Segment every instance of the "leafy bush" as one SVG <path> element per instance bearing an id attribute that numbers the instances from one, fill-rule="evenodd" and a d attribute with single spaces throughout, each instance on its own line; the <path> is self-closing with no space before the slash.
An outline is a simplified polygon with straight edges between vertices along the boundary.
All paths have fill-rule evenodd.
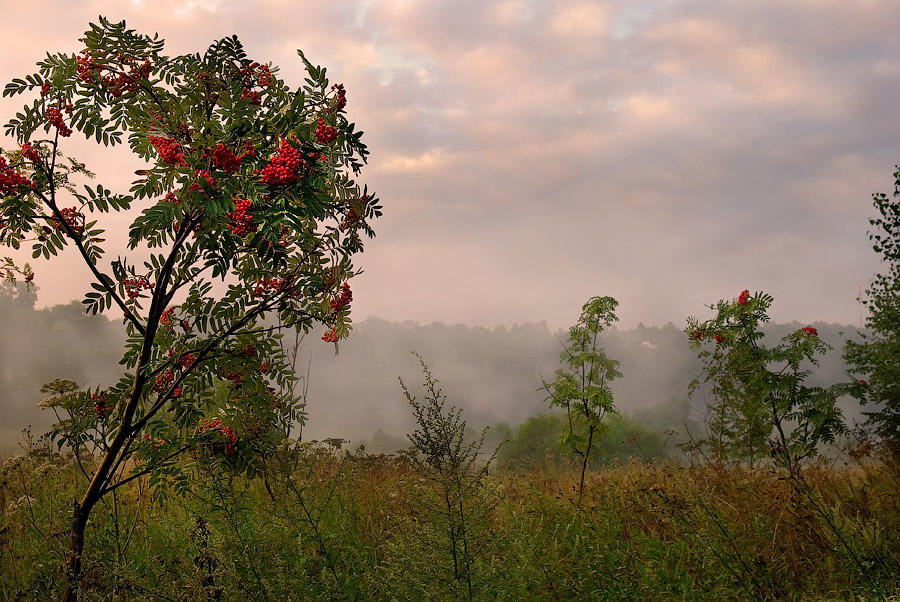
<path id="1" fill-rule="evenodd" d="M 581 314 L 576 324 L 569 329 L 569 339 L 560 355 L 560 360 L 564 367 L 557 370 L 553 382 L 543 382 L 551 407 L 565 408 L 569 426 L 567 440 L 573 452 L 582 459 L 582 474 L 579 486 L 579 500 L 583 492 L 585 470 L 589 464 L 595 436 L 599 435 L 606 414 L 616 412 L 611 385 L 612 381 L 622 375 L 618 370 L 618 362 L 608 357 L 598 342 L 599 335 L 619 319 L 614 312 L 619 303 L 612 297 L 592 297 L 583 305 Z"/>
<path id="2" fill-rule="evenodd" d="M 886 267 L 884 272 L 875 276 L 867 292 L 866 306 L 870 312 L 865 323 L 871 334 L 862 341 L 847 340 L 844 351 L 844 357 L 854 375 L 854 382 L 849 392 L 870 408 L 868 415 L 869 421 L 894 455 L 900 457 L 900 166 L 894 174 L 895 188 L 891 198 L 882 193 L 873 194 L 874 206 L 879 215 L 869 221 L 875 230 L 869 233 L 875 252 L 881 254 Z"/>
<path id="3" fill-rule="evenodd" d="M 485 486 L 489 467 L 494 455 L 482 459 L 482 449 L 484 445 L 484 431 L 474 441 L 470 438 L 466 422 L 462 417 L 460 409 L 446 406 L 446 400 L 436 380 L 421 357 L 417 355 L 425 378 L 424 395 L 421 400 L 411 393 L 401 378 L 402 390 L 414 413 L 417 429 L 407 436 L 412 444 L 410 457 L 419 469 L 437 484 L 437 499 L 428 504 L 431 515 L 440 518 L 452 561 L 452 576 L 455 594 L 473 598 L 475 591 L 474 561 L 484 536 L 484 524 L 491 510 L 490 492 Z"/>
<path id="4" fill-rule="evenodd" d="M 562 412 L 533 416 L 513 429 L 510 437 L 498 452 L 498 460 L 501 465 L 511 468 L 532 466 L 546 462 L 574 461 L 579 457 L 572 452 L 567 442 L 569 425 L 567 416 Z M 631 458 L 647 461 L 665 458 L 669 453 L 662 434 L 646 429 L 630 417 L 615 414 L 607 417 L 601 425 L 595 448 L 589 463 L 589 468 L 597 469 L 615 463 L 627 462 Z"/>
<path id="5" fill-rule="evenodd" d="M 769 321 L 768 310 L 774 300 L 770 295 L 760 292 L 752 295 L 745 289 L 736 299 L 720 301 L 711 307 L 717 314 L 706 322 L 689 317 L 686 330 L 691 346 L 703 363 L 703 373 L 691 383 L 690 392 L 694 394 L 706 386 L 713 397 L 708 424 L 708 436 L 693 442 L 690 448 L 718 461 L 734 460 L 755 462 L 769 456 L 792 476 L 797 476 L 801 464 L 819 455 L 821 444 L 832 442 L 846 430 L 836 399 L 846 390 L 843 384 L 821 387 L 806 384 L 810 369 L 829 348 L 812 325 L 803 327 L 785 336 L 779 344 L 769 347 L 763 343 L 762 324 Z"/>

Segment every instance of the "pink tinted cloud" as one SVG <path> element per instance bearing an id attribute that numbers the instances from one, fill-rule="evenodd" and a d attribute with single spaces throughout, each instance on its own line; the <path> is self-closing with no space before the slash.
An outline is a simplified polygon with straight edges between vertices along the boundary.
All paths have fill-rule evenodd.
<path id="1" fill-rule="evenodd" d="M 855 286 L 879 267 L 865 240 L 870 191 L 889 188 L 891 168 L 900 150 L 890 97 L 896 99 L 899 45 L 890 34 L 900 22 L 900 7 L 891 2 L 841 3 L 677 2 L 639 9 L 627 2 L 404 2 L 149 2 L 58 3 L 48 17 L 39 5 L 15 4 L 0 31 L 17 51 L 0 57 L 3 80 L 26 72 L 45 49 L 78 50 L 76 38 L 94 16 L 124 17 L 139 31 L 160 31 L 172 53 L 200 50 L 215 38 L 237 33 L 253 57 L 280 65 L 286 78 L 297 82 L 303 73 L 294 51 L 299 47 L 348 87 L 350 116 L 365 130 L 373 155 L 363 177 L 383 198 L 387 212 L 361 262 L 366 271 L 354 288 L 356 316 L 492 324 L 547 320 L 553 326 L 567 325 L 587 295 L 612 294 L 620 298 L 623 323 L 680 321 L 706 303 L 746 287 L 773 290 L 780 319 L 855 320 Z M 70 274 L 87 275 L 72 258 L 39 267 L 42 305 L 78 298 L 83 289 Z M 78 151 L 106 182 L 126 187 L 136 163 L 79 144 Z M 4 117 L 17 108 L 17 101 L 0 103 Z M 109 223 L 112 230 L 124 230 L 125 220 Z M 40 31 L 15 25 L 41 22 Z"/>

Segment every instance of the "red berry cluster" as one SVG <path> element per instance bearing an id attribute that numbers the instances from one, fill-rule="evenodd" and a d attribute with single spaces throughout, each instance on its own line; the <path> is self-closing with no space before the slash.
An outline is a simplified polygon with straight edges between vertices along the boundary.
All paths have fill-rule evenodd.
<path id="1" fill-rule="evenodd" d="M 85 50 L 76 57 L 77 73 L 80 79 L 86 83 L 90 83 L 94 81 L 95 74 L 99 74 L 106 66 L 97 62 L 90 50 Z"/>
<path id="2" fill-rule="evenodd" d="M 134 299 L 141 296 L 143 290 L 151 290 L 153 287 L 149 281 L 145 277 L 141 276 L 142 277 L 128 278 L 122 279 L 122 284 L 129 299 Z"/>
<path id="3" fill-rule="evenodd" d="M 255 106 L 261 105 L 261 93 L 247 88 L 243 88 L 241 99 L 249 99 L 250 104 Z"/>
<path id="4" fill-rule="evenodd" d="M 745 290 L 741 292 L 738 298 L 738 302 L 741 306 L 746 305 L 746 304 L 749 300 L 750 297 L 749 290 Z"/>
<path id="5" fill-rule="evenodd" d="M 91 399 L 93 403 L 93 407 L 98 417 L 102 418 L 106 414 L 113 408 L 108 402 L 108 394 L 106 390 L 103 390 L 91 395 Z"/>
<path id="6" fill-rule="evenodd" d="M 818 337 L 818 334 L 817 329 L 811 326 L 807 326 L 800 329 L 800 331 L 810 337 Z"/>
<path id="7" fill-rule="evenodd" d="M 24 281 L 26 282 L 30 282 L 34 280 L 35 274 L 33 271 L 30 271 L 25 274 Z"/>
<path id="8" fill-rule="evenodd" d="M 46 82 L 42 85 L 40 94 L 42 98 L 43 97 L 50 93 L 50 92 L 52 88 L 52 84 L 50 82 Z"/>
<path id="9" fill-rule="evenodd" d="M 717 343 L 721 343 L 725 340 L 723 336 L 719 334 L 715 334 L 714 337 Z"/>
<path id="10" fill-rule="evenodd" d="M 29 141 L 22 145 L 21 150 L 22 156 L 34 163 L 38 163 L 40 161 L 40 157 L 36 150 Z"/>
<path id="11" fill-rule="evenodd" d="M 267 373 L 271 366 L 269 362 L 265 361 L 260 364 L 259 369 L 258 369 L 260 373 Z"/>
<path id="12" fill-rule="evenodd" d="M 191 353 L 182 355 L 179 359 L 178 362 L 180 366 L 186 369 L 191 367 L 195 361 L 195 356 Z"/>
<path id="13" fill-rule="evenodd" d="M 323 118 L 319 116 L 318 121 L 318 125 L 314 132 L 316 139 L 319 144 L 328 144 L 337 138 L 337 131 L 333 126 L 326 125 Z"/>
<path id="14" fill-rule="evenodd" d="M 258 85 L 263 88 L 268 87 L 274 81 L 270 70 L 268 66 L 253 62 L 242 68 L 241 73 L 244 86 L 242 90 L 242 99 L 249 99 L 251 105 L 261 105 L 261 100 L 262 92 L 253 90 Z"/>
<path id="15" fill-rule="evenodd" d="M 122 96 L 124 92 L 133 92 L 137 90 L 139 80 L 148 78 L 152 69 L 151 61 L 146 60 L 138 66 L 134 66 L 134 59 L 126 59 L 126 64 L 130 64 L 130 69 L 128 73 L 122 72 L 105 76 L 101 80 L 104 87 L 111 95 L 117 98 Z"/>
<path id="16" fill-rule="evenodd" d="M 257 71 L 256 75 L 258 84 L 262 87 L 267 87 L 272 84 L 273 79 L 270 70 L 268 66 L 256 63 L 251 64 L 251 68 L 255 67 Z"/>
<path id="17" fill-rule="evenodd" d="M 181 319 L 181 325 L 185 332 L 189 332 L 193 329 L 190 323 L 187 319 L 183 319 L 182 321 Z"/>
<path id="18" fill-rule="evenodd" d="M 161 322 L 170 328 L 172 327 L 171 319 L 174 313 L 175 309 L 170 307 L 162 312 L 160 319 Z"/>
<path id="19" fill-rule="evenodd" d="M 330 300 L 331 309 L 336 312 L 350 304 L 352 300 L 352 292 L 348 283 L 346 282 L 341 285 L 339 294 Z"/>
<path id="20" fill-rule="evenodd" d="M 35 188 L 35 183 L 23 176 L 8 165 L 5 157 L 0 157 L 0 197 L 5 196 L 10 196 L 18 193 L 21 187 L 26 187 Z"/>
<path id="21" fill-rule="evenodd" d="M 94 55 L 94 51 L 85 50 L 76 57 L 77 73 L 80 79 L 86 83 L 91 83 L 99 80 L 103 87 L 113 96 L 117 98 L 122 96 L 126 92 L 135 92 L 138 88 L 138 82 L 149 77 L 152 70 L 152 63 L 147 59 L 138 65 L 134 58 L 119 54 L 114 58 L 121 64 L 121 71 L 116 71 L 107 64 L 98 60 Z M 105 76 L 101 75 L 104 70 L 109 70 L 110 74 Z"/>
<path id="22" fill-rule="evenodd" d="M 240 440 L 239 436 L 234 431 L 231 427 L 227 426 L 219 419 L 200 419 L 199 426 L 196 430 L 199 433 L 217 433 L 224 441 L 223 452 L 228 456 L 232 456 L 236 450 L 236 446 Z"/>
<path id="23" fill-rule="evenodd" d="M 253 290 L 253 296 L 263 296 L 270 292 L 272 293 L 276 293 L 282 290 L 286 283 L 286 279 L 275 277 L 264 277 L 258 278 Z"/>
<path id="24" fill-rule="evenodd" d="M 298 179 L 300 169 L 307 164 L 299 149 L 295 148 L 288 140 L 284 139 L 276 155 L 270 159 L 268 164 L 262 169 L 256 171 L 255 175 L 259 177 L 263 183 L 270 187 L 275 185 L 292 183 Z"/>
<path id="25" fill-rule="evenodd" d="M 84 215 L 78 211 L 74 206 L 69 208 L 63 208 L 59 211 L 63 220 L 76 235 L 81 235 L 84 230 Z M 55 225 L 58 230 L 63 230 L 62 223 L 63 222 L 57 221 Z"/>
<path id="26" fill-rule="evenodd" d="M 257 225 L 253 222 L 254 216 L 249 212 L 252 202 L 247 199 L 236 201 L 236 208 L 227 214 L 229 221 L 228 228 L 237 236 L 243 236 L 257 230 Z"/>
<path id="27" fill-rule="evenodd" d="M 244 380 L 242 375 L 232 370 L 231 370 L 223 375 L 225 379 L 231 382 L 237 387 L 241 386 Z"/>
<path id="28" fill-rule="evenodd" d="M 240 158 L 225 144 L 219 143 L 212 152 L 212 163 L 218 168 L 229 173 L 233 173 L 239 169 L 242 157 Z"/>
<path id="29" fill-rule="evenodd" d="M 180 199 L 175 191 L 169 191 L 165 196 L 163 200 L 165 202 L 171 203 L 175 205 L 180 204 Z"/>
<path id="30" fill-rule="evenodd" d="M 695 340 L 702 340 L 703 336 L 703 332 L 702 329 L 696 329 L 691 333 L 691 337 Z"/>
<path id="31" fill-rule="evenodd" d="M 331 89 L 337 91 L 337 95 L 335 104 L 331 110 L 331 111 L 336 112 L 340 112 L 345 108 L 347 101 L 346 96 L 346 92 L 343 84 L 331 85 Z"/>
<path id="32" fill-rule="evenodd" d="M 332 343 L 336 343 L 339 338 L 336 330 L 333 328 L 328 331 L 322 335 L 321 339 L 326 342 Z"/>
<path id="33" fill-rule="evenodd" d="M 357 224 L 360 220 L 359 216 L 355 210 L 351 207 L 342 221 L 340 225 L 340 230 L 345 230 L 351 228 Z"/>
<path id="34" fill-rule="evenodd" d="M 171 370 L 166 370 L 166 371 L 157 375 L 153 389 L 156 392 L 160 393 L 166 390 L 174 381 L 174 372 Z"/>
<path id="35" fill-rule="evenodd" d="M 60 136 L 67 137 L 72 134 L 72 130 L 66 126 L 61 110 L 57 107 L 51 107 L 45 110 L 45 114 L 50 124 L 51 125 L 57 128 Z"/>
<path id="36" fill-rule="evenodd" d="M 240 354 L 247 358 L 253 357 L 256 355 L 257 351 L 256 347 L 253 345 L 248 343 L 241 349 Z"/>
<path id="37" fill-rule="evenodd" d="M 247 81 L 260 77 L 260 72 L 262 72 L 270 78 L 271 74 L 267 66 L 254 61 L 241 68 L 241 74 L 245 77 Z M 265 84 L 259 83 L 262 85 L 268 85 L 268 82 Z"/>
<path id="38" fill-rule="evenodd" d="M 268 404 L 270 408 L 277 409 L 282 409 L 284 406 L 284 400 L 278 397 L 274 388 L 268 385 L 267 389 L 269 394 L 270 400 Z"/>
<path id="39" fill-rule="evenodd" d="M 150 143 L 155 147 L 162 161 L 168 164 L 182 166 L 186 166 L 187 164 L 184 153 L 181 151 L 181 147 L 174 139 L 151 135 L 149 138 Z"/>
<path id="40" fill-rule="evenodd" d="M 129 59 L 126 59 L 126 63 L 131 65 L 129 73 L 120 73 L 117 75 L 110 75 L 103 78 L 104 85 L 109 93 L 115 97 L 120 97 L 125 92 L 132 92 L 138 90 L 138 82 L 143 79 L 147 79 L 151 73 L 152 65 L 150 61 L 146 59 L 138 66 L 134 66 L 132 62 L 128 63 Z"/>
<path id="41" fill-rule="evenodd" d="M 210 171 L 206 170 L 195 170 L 195 175 L 199 180 L 197 181 L 191 184 L 188 189 L 193 192 L 199 192 L 203 190 L 202 184 L 198 181 L 201 180 L 206 182 L 211 188 L 215 189 L 217 185 L 215 179 Z"/>

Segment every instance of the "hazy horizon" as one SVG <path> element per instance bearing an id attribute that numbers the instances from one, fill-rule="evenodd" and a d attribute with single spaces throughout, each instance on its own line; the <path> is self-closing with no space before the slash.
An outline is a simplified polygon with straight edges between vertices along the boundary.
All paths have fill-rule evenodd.
<path id="1" fill-rule="evenodd" d="M 414 350 L 421 354 L 445 389 L 450 403 L 462 407 L 472 426 L 505 422 L 515 425 L 536 414 L 550 411 L 540 390 L 541 378 L 550 378 L 558 365 L 565 333 L 539 322 L 488 328 L 459 324 L 399 322 L 372 317 L 356 323 L 354 332 L 339 345 L 340 353 L 313 333 L 303 341 L 297 368 L 304 380 L 309 366 L 307 439 L 334 436 L 349 437 L 357 443 L 372 436 L 377 429 L 396 436 L 409 431 L 412 417 L 397 380 L 399 376 L 416 392 L 423 380 L 417 360 L 410 354 Z M 0 287 L 0 323 L 6 324 L 6 336 L 0 343 L 0 411 L 10 419 L 0 427 L 0 445 L 18 439 L 20 428 L 33 423 L 38 434 L 51 424 L 53 415 L 36 407 L 41 385 L 55 378 L 69 378 L 84 386 L 106 386 L 119 378 L 123 336 L 118 323 L 102 317 L 83 316 L 79 304 L 61 305 L 42 310 L 33 309 L 31 295 L 11 296 L 9 287 Z M 699 362 L 679 324 L 612 329 L 600 338 L 609 356 L 622 362 L 623 377 L 613 382 L 617 406 L 627 414 L 686 396 L 688 382 L 700 373 Z M 852 325 L 813 321 L 824 341 L 833 346 L 811 378 L 811 384 L 829 385 L 847 378 L 841 355 L 844 340 L 857 331 Z M 769 337 L 778 338 L 800 327 L 798 323 L 770 323 L 764 328 Z M 850 422 L 859 417 L 857 406 L 846 405 Z M 692 405 L 698 413 L 706 400 L 700 395 Z"/>

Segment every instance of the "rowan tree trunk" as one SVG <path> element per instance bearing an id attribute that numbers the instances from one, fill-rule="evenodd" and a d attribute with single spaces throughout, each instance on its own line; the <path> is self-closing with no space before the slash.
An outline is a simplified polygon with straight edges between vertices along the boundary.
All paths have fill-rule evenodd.
<path id="1" fill-rule="evenodd" d="M 75 602 L 78 598 L 78 588 L 80 580 L 82 565 L 82 554 L 84 546 L 84 534 L 91 506 L 83 506 L 76 501 L 73 505 L 73 513 L 70 531 L 70 543 L 65 572 L 66 584 L 61 600 L 65 602 Z"/>

